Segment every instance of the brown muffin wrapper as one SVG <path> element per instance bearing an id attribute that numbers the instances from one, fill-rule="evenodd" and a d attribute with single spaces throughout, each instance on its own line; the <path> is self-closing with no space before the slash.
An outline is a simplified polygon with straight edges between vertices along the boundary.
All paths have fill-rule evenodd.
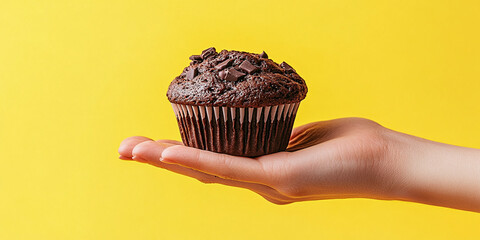
<path id="1" fill-rule="evenodd" d="M 300 102 L 296 103 L 256 108 L 241 108 L 219 107 L 185 105 L 172 103 L 179 127 L 183 143 L 187 146 L 193 147 L 205 150 L 233 155 L 253 157 L 268 154 L 285 150 L 288 144 L 294 121 Z"/>

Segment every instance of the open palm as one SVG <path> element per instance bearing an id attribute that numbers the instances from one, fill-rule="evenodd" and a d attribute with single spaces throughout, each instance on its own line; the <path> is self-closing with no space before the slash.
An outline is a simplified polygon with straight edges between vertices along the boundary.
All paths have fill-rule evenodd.
<path id="1" fill-rule="evenodd" d="M 323 199 L 357 197 L 365 197 L 382 199 L 390 185 L 380 169 L 390 164 L 385 164 L 388 145 L 384 139 L 389 130 L 370 120 L 358 118 L 347 118 L 327 121 L 316 122 L 301 126 L 293 130 L 287 151 L 253 158 L 234 156 L 206 151 L 184 146 L 181 142 L 169 140 L 162 140 L 154 141 L 148 138 L 136 136 L 125 139 L 121 144 L 119 150 L 120 158 L 126 160 L 133 160 L 146 163 L 197 179 L 204 183 L 218 183 L 230 186 L 246 188 L 257 193 L 269 201 L 278 204 L 286 204 L 299 201 Z"/>

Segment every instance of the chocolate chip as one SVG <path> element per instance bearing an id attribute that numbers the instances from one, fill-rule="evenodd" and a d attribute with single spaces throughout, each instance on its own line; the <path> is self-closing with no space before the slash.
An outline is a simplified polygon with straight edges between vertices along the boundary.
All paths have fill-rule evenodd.
<path id="1" fill-rule="evenodd" d="M 239 68 L 249 73 L 250 74 L 256 71 L 257 69 L 258 71 L 258 68 L 250 63 L 249 61 L 245 60 L 240 64 Z"/>
<path id="2" fill-rule="evenodd" d="M 191 80 L 195 78 L 195 77 L 198 73 L 198 69 L 196 67 L 191 69 L 186 73 L 186 78 L 189 80 Z"/>
<path id="3" fill-rule="evenodd" d="M 216 54 L 216 49 L 213 47 L 203 50 L 201 56 L 203 60 L 207 59 L 207 58 Z"/>
<path id="4" fill-rule="evenodd" d="M 220 70 L 221 70 L 227 67 L 233 62 L 233 59 L 228 59 L 215 66 L 215 69 Z"/>
<path id="5" fill-rule="evenodd" d="M 281 67 L 285 69 L 288 68 L 293 68 L 285 62 L 283 61 L 280 65 Z"/>
<path id="6" fill-rule="evenodd" d="M 283 62 L 279 65 L 283 68 L 284 68 L 286 73 L 289 73 L 296 72 L 292 67 L 285 62 Z"/>
<path id="7" fill-rule="evenodd" d="M 221 71 L 218 73 L 220 78 L 224 80 L 225 80 L 226 72 L 225 71 Z"/>
<path id="8" fill-rule="evenodd" d="M 193 55 L 189 57 L 190 60 L 195 61 L 201 61 L 202 59 L 203 58 L 199 55 Z"/>
<path id="9" fill-rule="evenodd" d="M 264 51 L 260 54 L 259 55 L 260 58 L 264 58 L 268 59 L 268 56 Z"/>
<path id="10" fill-rule="evenodd" d="M 245 74 L 236 70 L 232 68 L 232 69 L 227 70 L 226 77 L 225 75 L 225 80 L 230 81 L 236 81 L 240 78 L 244 76 Z"/>

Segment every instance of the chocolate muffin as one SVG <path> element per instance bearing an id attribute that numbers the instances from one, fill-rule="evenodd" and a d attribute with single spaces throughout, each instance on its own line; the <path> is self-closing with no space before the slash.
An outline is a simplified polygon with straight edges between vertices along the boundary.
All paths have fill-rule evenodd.
<path id="1" fill-rule="evenodd" d="M 251 157 L 263 155 L 286 150 L 299 103 L 306 97 L 307 87 L 304 81 L 291 66 L 284 62 L 279 65 L 268 58 L 267 53 L 256 54 L 244 52 L 223 50 L 217 54 L 215 48 L 208 48 L 199 55 L 190 56 L 191 64 L 185 68 L 181 74 L 172 81 L 167 92 L 167 96 L 172 105 L 175 112 L 183 141 L 185 145 L 215 152 Z"/>

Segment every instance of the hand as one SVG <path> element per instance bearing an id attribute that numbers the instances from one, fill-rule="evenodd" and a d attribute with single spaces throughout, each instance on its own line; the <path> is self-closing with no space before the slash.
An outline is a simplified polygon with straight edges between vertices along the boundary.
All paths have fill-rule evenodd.
<path id="1" fill-rule="evenodd" d="M 280 152 L 255 158 L 233 156 L 211 152 L 183 146 L 180 142 L 169 140 L 154 141 L 144 137 L 131 137 L 124 140 L 121 144 L 119 151 L 121 159 L 143 162 L 197 179 L 204 183 L 218 183 L 230 186 L 246 188 L 257 193 L 274 204 L 286 204 L 300 201 L 324 199 L 361 197 L 366 198 L 400 200 L 416 202 L 480 212 L 480 150 L 449 145 L 431 141 L 387 129 L 370 120 L 358 118 L 346 118 L 308 124 L 294 129 L 286 152 Z"/>
<path id="2" fill-rule="evenodd" d="M 195 178 L 205 183 L 216 183 L 249 189 L 259 194 L 271 202 L 278 204 L 285 204 L 299 201 L 336 198 L 363 197 L 386 199 L 392 187 L 389 174 L 383 169 L 388 166 L 387 145 L 385 134 L 386 129 L 374 122 L 369 120 L 356 118 L 349 118 L 329 121 L 311 123 L 294 129 L 292 134 L 287 152 L 281 152 L 254 158 L 239 157 L 216 153 L 183 146 L 180 142 L 165 140 L 154 141 L 144 137 L 131 137 L 124 140 L 121 145 L 119 151 L 122 159 L 132 159 Z"/>

